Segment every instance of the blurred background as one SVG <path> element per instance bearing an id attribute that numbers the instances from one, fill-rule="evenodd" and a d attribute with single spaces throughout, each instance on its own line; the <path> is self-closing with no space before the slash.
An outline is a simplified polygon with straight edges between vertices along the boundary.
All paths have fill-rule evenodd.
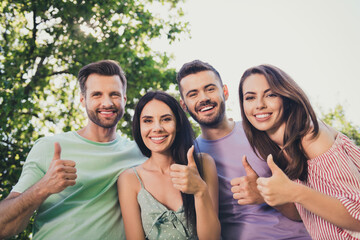
<path id="1" fill-rule="evenodd" d="M 86 123 L 84 110 L 79 103 L 79 91 L 76 79 L 79 69 L 89 63 L 103 59 L 112 59 L 118 61 L 124 70 L 128 79 L 127 110 L 119 125 L 119 131 L 131 138 L 131 118 L 136 101 L 149 89 L 160 89 L 168 91 L 179 98 L 175 80 L 176 72 L 186 62 L 196 59 L 211 63 L 220 73 L 224 83 L 230 87 L 230 98 L 227 102 L 228 116 L 240 121 L 237 91 L 239 80 L 243 72 L 251 66 L 268 63 L 279 67 L 292 76 L 308 95 L 320 118 L 346 134 L 360 146 L 359 76 L 360 62 L 360 1 L 356 0 L 216 0 L 156 0 L 108 0 L 98 1 L 68 0 L 14 1 L 2 0 L 0 6 L 0 201 L 7 196 L 20 175 L 22 166 L 31 147 L 38 138 L 64 131 L 78 130 Z M 31 239 L 31 224 L 28 229 L 12 239 Z M 199 134 L 199 129 L 194 123 L 194 127 Z"/>

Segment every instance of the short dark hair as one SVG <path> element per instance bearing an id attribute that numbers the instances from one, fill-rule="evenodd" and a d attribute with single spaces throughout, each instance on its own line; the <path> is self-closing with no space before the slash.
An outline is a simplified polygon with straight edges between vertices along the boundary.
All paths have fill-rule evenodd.
<path id="1" fill-rule="evenodd" d="M 132 129 L 133 137 L 142 153 L 147 157 L 151 157 L 151 150 L 147 148 L 141 136 L 140 121 L 141 112 L 147 103 L 154 99 L 165 103 L 171 110 L 175 116 L 176 120 L 176 134 L 175 139 L 171 147 L 171 155 L 175 163 L 184 165 L 188 165 L 187 152 L 193 144 L 197 152 L 199 152 L 196 144 L 194 131 L 185 113 L 176 99 L 170 95 L 162 91 L 149 91 L 141 98 L 135 108 L 132 125 Z M 196 217 L 194 201 L 194 196 L 191 194 L 187 194 L 181 193 L 183 201 L 184 210 L 187 221 L 187 223 L 192 223 L 188 226 L 196 226 Z M 200 160 L 194 150 L 194 157 L 200 176 L 203 177 L 202 165 Z"/>
<path id="2" fill-rule="evenodd" d="M 182 89 L 180 83 L 181 80 L 185 77 L 191 74 L 195 74 L 199 72 L 206 71 L 212 71 L 217 77 L 222 87 L 223 85 L 222 80 L 218 71 L 212 66 L 208 63 L 204 62 L 200 60 L 193 60 L 193 61 L 186 63 L 182 66 L 178 73 L 176 78 L 178 83 L 179 90 L 181 95 L 181 97 L 183 97 L 182 93 Z"/>
<path id="3" fill-rule="evenodd" d="M 109 76 L 118 75 L 120 78 L 123 88 L 124 93 L 126 93 L 127 81 L 127 80 L 123 71 L 118 62 L 113 60 L 101 60 L 87 65 L 80 69 L 78 76 L 78 80 L 80 87 L 81 92 L 84 96 L 85 95 L 86 89 L 86 83 L 88 76 L 95 73 L 100 75 Z"/>

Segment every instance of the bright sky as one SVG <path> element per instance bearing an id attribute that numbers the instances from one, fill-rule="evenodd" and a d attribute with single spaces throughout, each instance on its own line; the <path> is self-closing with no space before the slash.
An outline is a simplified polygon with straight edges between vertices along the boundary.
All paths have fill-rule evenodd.
<path id="1" fill-rule="evenodd" d="M 190 22 L 191 33 L 192 39 L 186 38 L 169 46 L 163 42 L 155 44 L 155 48 L 173 54 L 175 59 L 170 66 L 179 70 L 183 63 L 197 59 L 207 62 L 214 66 L 220 73 L 224 83 L 228 85 L 230 92 L 230 98 L 227 102 L 228 116 L 237 120 L 241 119 L 239 110 L 237 89 L 240 77 L 247 68 L 264 63 L 268 63 L 279 67 L 292 76 L 308 95 L 312 104 L 320 117 L 321 110 L 327 113 L 339 103 L 344 107 L 346 119 L 360 127 L 360 0 L 211 0 L 187 0 L 184 5 L 185 19 Z"/>

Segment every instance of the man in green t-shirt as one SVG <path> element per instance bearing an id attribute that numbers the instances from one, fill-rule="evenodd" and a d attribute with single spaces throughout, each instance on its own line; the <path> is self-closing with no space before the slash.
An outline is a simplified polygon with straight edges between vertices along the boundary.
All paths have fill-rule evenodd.
<path id="1" fill-rule="evenodd" d="M 118 202 L 116 182 L 119 175 L 124 169 L 139 164 L 145 159 L 134 143 L 116 133 L 117 124 L 123 115 L 126 102 L 126 78 L 121 68 L 116 61 L 104 60 L 84 66 L 79 72 L 78 79 L 81 90 L 80 102 L 85 108 L 89 119 L 85 127 L 77 131 L 63 133 L 48 137 L 42 138 L 37 141 L 26 159 L 20 179 L 7 198 L 0 203 L 0 239 L 14 235 L 25 229 L 31 216 L 36 212 L 33 228 L 33 239 L 125 239 L 121 215 Z"/>

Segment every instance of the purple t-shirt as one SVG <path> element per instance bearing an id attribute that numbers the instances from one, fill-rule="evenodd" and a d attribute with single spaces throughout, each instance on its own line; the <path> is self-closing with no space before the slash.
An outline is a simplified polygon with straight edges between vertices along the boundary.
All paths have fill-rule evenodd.
<path id="1" fill-rule="evenodd" d="M 214 159 L 216 164 L 219 181 L 219 217 L 221 224 L 221 234 L 223 240 L 237 239 L 246 240 L 254 239 L 258 240 L 265 239 L 267 240 L 272 239 L 276 240 L 285 239 L 311 239 L 304 226 L 303 223 L 290 220 L 273 208 L 266 204 L 254 205 L 239 205 L 233 197 L 230 181 L 234 178 L 246 175 L 241 159 L 245 154 L 249 163 L 259 176 L 263 177 L 267 177 L 271 176 L 271 172 L 265 161 L 258 158 L 252 149 L 247 139 L 240 122 L 237 122 L 231 133 L 221 139 L 215 140 L 206 140 L 200 137 L 196 138 L 201 152 L 209 153 Z"/>

